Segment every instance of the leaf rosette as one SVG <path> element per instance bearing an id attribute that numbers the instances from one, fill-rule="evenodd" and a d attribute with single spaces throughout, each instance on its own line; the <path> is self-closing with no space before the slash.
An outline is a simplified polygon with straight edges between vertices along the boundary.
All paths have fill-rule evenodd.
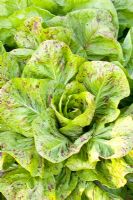
<path id="1" fill-rule="evenodd" d="M 45 1 L 37 0 L 14 0 L 10 1 L 2 0 L 0 7 L 1 8 L 0 19 L 0 53 L 0 199 L 15 200 L 21 199 L 24 200 L 80 200 L 86 199 L 93 200 L 113 200 L 132 199 L 133 193 L 133 110 L 133 104 L 129 105 L 132 101 L 132 83 L 133 75 L 132 71 L 133 43 L 133 25 L 132 14 L 133 12 L 131 0 L 120 1 L 100 0 L 49 0 Z"/>
<path id="2" fill-rule="evenodd" d="M 91 122 L 94 115 L 95 109 L 95 105 L 94 96 L 89 92 L 86 89 L 82 84 L 76 81 L 69 83 L 58 101 L 58 97 L 53 98 L 52 103 L 52 107 L 54 110 L 60 124 L 61 125 L 60 132 L 69 137 L 76 138 L 80 135 L 84 133 L 83 128 L 89 125 L 90 125 Z"/>
<path id="3" fill-rule="evenodd" d="M 65 43 L 54 40 L 43 41 L 34 52 L 24 68 L 22 77 L 13 79 L 3 86 L 1 90 L 1 106 L 0 110 L 3 122 L 14 132 L 16 132 L 26 137 L 34 137 L 35 145 L 36 149 L 40 156 L 41 156 L 49 161 L 56 163 L 60 162 L 79 152 L 82 146 L 89 141 L 92 136 L 93 130 L 92 128 L 95 123 L 102 128 L 106 123 L 113 122 L 118 116 L 120 112 L 118 106 L 120 100 L 129 95 L 129 84 L 123 71 L 117 65 L 102 61 L 85 62 L 84 58 L 81 57 L 74 54 Z"/>

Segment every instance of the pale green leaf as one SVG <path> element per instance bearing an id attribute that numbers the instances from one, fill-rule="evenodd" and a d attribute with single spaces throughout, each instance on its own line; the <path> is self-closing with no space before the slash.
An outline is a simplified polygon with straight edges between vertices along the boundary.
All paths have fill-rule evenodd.
<path id="1" fill-rule="evenodd" d="M 34 135 L 35 141 L 35 145 L 37 150 L 40 155 L 49 161 L 53 163 L 57 163 L 62 161 L 66 159 L 72 155 L 78 153 L 83 145 L 90 139 L 92 131 L 88 132 L 87 132 L 81 136 L 76 140 L 73 142 L 59 132 L 58 126 L 54 112 L 50 109 L 48 109 L 47 108 L 46 113 L 41 114 L 43 115 L 42 117 L 38 117 L 38 119 L 34 120 L 33 124 Z"/>
<path id="2" fill-rule="evenodd" d="M 94 117 L 96 121 L 106 123 L 114 121 L 118 116 L 120 112 L 118 108 L 117 108 L 120 101 L 122 99 L 128 96 L 130 92 L 128 81 L 122 69 L 119 67 L 111 63 L 102 61 L 94 61 L 90 62 L 87 62 L 82 65 L 77 76 L 77 80 L 78 80 L 84 84 L 88 90 L 90 92 L 95 96 L 95 100 L 96 108 L 95 115 Z"/>
<path id="3" fill-rule="evenodd" d="M 14 133 L 9 131 L 5 131 L 0 133 L 0 149 L 2 153 L 6 153 L 13 157 L 21 166 L 30 172 L 32 176 L 43 176 L 44 164 L 44 160 L 40 157 L 36 151 L 34 144 L 34 142 L 32 138 L 26 138 L 17 133 Z M 6 134 L 6 138 L 5 136 Z"/>
<path id="4" fill-rule="evenodd" d="M 27 137 L 32 137 L 33 135 L 32 130 L 32 126 L 31 125 L 33 120 L 38 116 L 39 116 L 42 111 L 45 110 L 46 106 L 46 93 L 48 96 L 49 87 L 48 85 L 50 84 L 48 80 L 24 79 L 26 78 L 16 78 L 9 82 L 4 86 L 3 87 L 0 92 L 1 96 L 1 105 L 0 110 L 2 118 L 2 119 L 6 125 L 7 122 L 8 126 L 12 129 L 12 131 L 20 133 L 26 136 Z"/>
<path id="5" fill-rule="evenodd" d="M 115 158 L 119 158 L 124 156 L 129 153 L 128 152 L 132 150 L 133 146 L 133 121 L 131 117 L 130 116 L 124 117 L 118 119 L 115 123 L 113 123 L 107 127 L 103 128 L 102 128 L 99 130 L 94 131 L 93 137 L 88 143 L 88 157 L 91 163 L 95 162 L 94 163 L 98 161 L 100 157 L 106 159 Z"/>
<path id="6" fill-rule="evenodd" d="M 43 42 L 33 54 L 31 58 L 25 67 L 23 73 L 23 77 L 38 78 L 40 79 L 47 78 L 54 80 L 61 83 L 61 82 L 65 84 L 73 78 L 76 74 L 79 66 L 84 60 L 84 59 L 76 55 L 72 54 L 71 50 L 69 48 L 65 43 L 54 40 L 49 40 L 44 42 Z"/>

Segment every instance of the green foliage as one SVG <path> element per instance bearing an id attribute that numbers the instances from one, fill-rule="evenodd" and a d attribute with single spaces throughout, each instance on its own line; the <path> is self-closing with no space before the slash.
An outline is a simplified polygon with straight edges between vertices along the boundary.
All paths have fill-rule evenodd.
<path id="1" fill-rule="evenodd" d="M 132 100 L 133 92 L 133 5 L 132 0 L 96 0 L 19 0 L 1 0 L 0 7 L 0 117 L 0 199 L 15 200 L 122 200 L 133 199 L 133 102 Z"/>

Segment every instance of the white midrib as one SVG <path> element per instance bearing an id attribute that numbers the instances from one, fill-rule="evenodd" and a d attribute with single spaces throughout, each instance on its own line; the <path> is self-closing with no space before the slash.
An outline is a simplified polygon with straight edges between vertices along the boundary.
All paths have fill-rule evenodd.
<path id="1" fill-rule="evenodd" d="M 105 77 L 104 79 L 99 90 L 97 95 L 96 96 L 96 101 L 95 99 L 96 105 L 97 106 L 100 95 L 103 87 L 105 83 Z"/>

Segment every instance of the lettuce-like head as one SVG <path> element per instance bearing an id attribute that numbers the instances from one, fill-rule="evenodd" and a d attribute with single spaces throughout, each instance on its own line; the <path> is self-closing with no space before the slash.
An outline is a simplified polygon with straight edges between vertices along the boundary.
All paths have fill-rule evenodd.
<path id="1" fill-rule="evenodd" d="M 49 40 L 42 43 L 34 53 L 25 66 L 23 73 L 23 77 L 15 79 L 5 85 L 1 90 L 2 98 L 1 111 L 3 120 L 6 124 L 8 120 L 8 126 L 14 131 L 22 134 L 27 137 L 34 137 L 36 149 L 41 156 L 52 162 L 60 162 L 66 159 L 72 155 L 79 152 L 82 146 L 90 139 L 92 132 L 91 127 L 96 123 L 102 126 L 107 123 L 115 120 L 119 114 L 118 104 L 121 99 L 129 95 L 129 87 L 128 82 L 123 71 L 116 65 L 101 61 L 97 62 L 84 62 L 83 58 L 73 54 L 67 45 L 62 42 L 53 40 Z M 119 86 L 117 83 L 119 80 Z"/>

